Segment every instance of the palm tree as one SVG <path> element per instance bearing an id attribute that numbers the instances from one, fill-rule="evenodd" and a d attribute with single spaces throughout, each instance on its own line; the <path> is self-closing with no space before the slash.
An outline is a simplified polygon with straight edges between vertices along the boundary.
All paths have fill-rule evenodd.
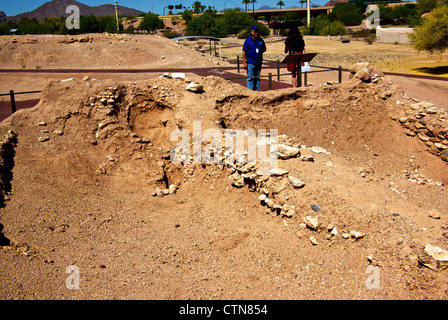
<path id="1" fill-rule="evenodd" d="M 254 5 L 256 1 L 257 3 L 257 0 L 250 0 L 250 3 L 254 4 L 253 5 L 253 13 L 254 11 Z"/>
<path id="2" fill-rule="evenodd" d="M 281 6 L 284 6 L 285 5 L 283 1 L 281 0 L 276 4 L 280 7 L 281 10 Z"/>
<path id="3" fill-rule="evenodd" d="M 242 3 L 245 4 L 245 10 L 247 13 L 247 4 L 248 4 L 252 1 L 250 0 L 242 0 Z"/>
<path id="4" fill-rule="evenodd" d="M 199 13 L 201 12 L 201 8 L 202 4 L 200 1 L 195 1 L 193 4 L 193 12 L 195 13 Z"/>

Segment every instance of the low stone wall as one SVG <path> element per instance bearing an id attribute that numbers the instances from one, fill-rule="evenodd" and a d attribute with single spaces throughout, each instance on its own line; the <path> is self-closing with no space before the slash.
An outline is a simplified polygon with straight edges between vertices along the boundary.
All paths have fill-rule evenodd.
<path id="1" fill-rule="evenodd" d="M 414 28 L 384 28 L 378 27 L 376 30 L 377 42 L 388 43 L 409 44 L 412 42 L 409 38 L 408 34 L 414 32 Z"/>

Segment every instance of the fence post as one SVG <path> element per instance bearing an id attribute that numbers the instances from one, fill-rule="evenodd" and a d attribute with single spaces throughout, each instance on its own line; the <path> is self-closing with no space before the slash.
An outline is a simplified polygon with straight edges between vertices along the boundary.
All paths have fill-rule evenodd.
<path id="1" fill-rule="evenodd" d="M 237 56 L 237 70 L 239 74 L 240 72 L 240 58 L 238 54 Z"/>
<path id="2" fill-rule="evenodd" d="M 277 81 L 280 81 L 280 62 L 277 58 Z"/>
<path id="3" fill-rule="evenodd" d="M 10 95 L 11 107 L 12 113 L 15 113 L 16 111 L 15 99 L 14 94 L 14 90 L 10 90 Z"/>
<path id="4" fill-rule="evenodd" d="M 307 72 L 305 72 L 304 75 L 304 86 L 307 87 Z"/>
<path id="5" fill-rule="evenodd" d="M 272 90 L 272 73 L 269 73 L 269 90 Z"/>
<path id="6" fill-rule="evenodd" d="M 302 76 L 301 65 L 300 62 L 297 66 L 297 87 L 301 87 L 302 85 Z"/>
<path id="7" fill-rule="evenodd" d="M 343 67 L 339 66 L 338 71 L 338 79 L 339 83 L 342 83 L 342 68 Z"/>

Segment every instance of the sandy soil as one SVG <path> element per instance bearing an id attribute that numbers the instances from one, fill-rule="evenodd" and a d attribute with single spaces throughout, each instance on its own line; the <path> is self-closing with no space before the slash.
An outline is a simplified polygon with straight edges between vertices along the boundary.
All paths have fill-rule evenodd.
<path id="1" fill-rule="evenodd" d="M 429 269 L 422 249 L 428 244 L 448 249 L 447 183 L 448 167 L 441 151 L 447 144 L 446 111 L 442 105 L 422 104 L 412 99 L 421 94 L 431 98 L 429 83 L 423 93 L 399 85 L 371 66 L 367 66 L 369 78 L 362 80 L 365 70 L 352 73 L 342 84 L 320 86 L 317 78 L 313 87 L 260 92 L 253 92 L 217 77 L 199 77 L 191 72 L 186 80 L 163 77 L 159 74 L 93 75 L 83 81 L 80 73 L 67 82 L 59 75 L 28 76 L 32 88 L 44 87 L 40 104 L 34 108 L 19 111 L 1 123 L 3 206 L 0 210 L 1 238 L 0 263 L 0 298 L 6 299 L 447 299 L 447 271 Z M 278 166 L 289 173 L 281 176 L 261 176 L 251 167 L 209 164 L 177 164 L 170 160 L 170 152 L 178 140 L 170 141 L 172 131 L 180 127 L 193 134 L 194 121 L 201 121 L 201 130 L 250 129 L 278 129 L 280 142 L 301 152 L 288 159 L 279 159 Z M 148 37 L 153 62 L 137 60 L 120 51 L 121 67 L 179 67 L 186 59 L 196 66 L 210 67 L 227 63 L 155 37 Z M 118 56 L 107 56 L 86 58 L 80 46 L 101 41 L 97 38 L 91 43 L 67 43 L 40 49 L 43 58 L 46 50 L 78 53 L 67 61 L 71 68 L 115 67 Z M 27 60 L 46 68 L 62 66 L 31 54 Z M 203 85 L 203 91 L 191 92 L 186 90 L 188 80 Z M 23 88 L 26 75 L 13 75 L 17 85 Z M 175 191 L 164 196 L 159 192 L 174 184 Z M 123 41 L 106 37 L 112 49 Z M 3 44 L 0 52 L 23 49 Z M 301 186 L 294 186 L 288 175 L 301 180 Z M 270 203 L 258 199 L 263 193 L 274 202 Z M 131 36 L 127 43 L 138 43 L 141 38 Z M 315 227 L 309 221 L 317 216 L 319 224 Z M 9 67 L 18 67 L 16 61 L 6 61 Z M 202 148 L 211 142 L 203 137 Z"/>

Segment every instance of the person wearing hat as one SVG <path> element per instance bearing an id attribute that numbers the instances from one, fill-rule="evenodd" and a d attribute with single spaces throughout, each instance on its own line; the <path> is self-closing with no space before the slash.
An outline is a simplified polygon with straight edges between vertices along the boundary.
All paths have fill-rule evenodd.
<path id="1" fill-rule="evenodd" d="M 259 30 L 257 26 L 251 26 L 251 34 L 245 41 L 243 45 L 243 57 L 244 69 L 247 70 L 247 87 L 252 90 L 258 91 L 259 89 L 260 80 L 259 78 L 261 71 L 263 58 L 263 54 L 266 50 L 266 46 L 264 41 L 259 34 Z"/>

